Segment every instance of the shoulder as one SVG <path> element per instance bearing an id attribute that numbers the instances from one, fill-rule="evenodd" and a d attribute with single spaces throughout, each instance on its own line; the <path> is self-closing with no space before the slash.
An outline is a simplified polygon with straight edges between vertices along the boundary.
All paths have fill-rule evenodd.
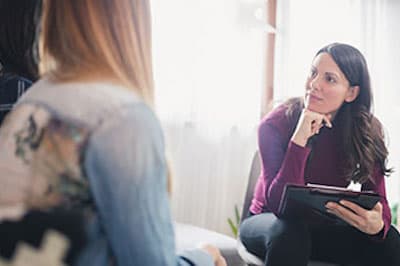
<path id="1" fill-rule="evenodd" d="M 61 83 L 52 81 L 48 79 L 44 78 L 34 84 L 20 99 L 18 103 L 40 103 L 50 107 L 59 113 L 72 118 L 83 121 L 95 127 L 101 121 L 106 120 L 106 117 L 113 118 L 122 117 L 122 113 L 126 112 L 128 106 L 139 106 L 142 102 L 141 98 L 133 91 L 118 85 L 105 82 L 65 82 Z M 137 111 L 142 108 L 136 108 Z"/>
<path id="2" fill-rule="evenodd" d="M 161 183 L 166 186 L 166 168 L 164 139 L 160 124 L 154 113 L 149 107 L 144 104 L 137 104 L 128 106 L 122 108 L 122 112 L 118 115 L 107 116 L 92 133 L 89 139 L 84 158 L 83 165 L 90 183 L 98 189 L 102 191 L 107 191 L 107 187 L 124 186 L 132 190 L 132 184 L 135 184 L 135 189 L 152 190 L 156 188 L 149 188 L 148 185 L 152 186 L 156 183 Z"/>
<path id="3" fill-rule="evenodd" d="M 263 118 L 260 124 L 260 131 L 264 128 L 273 128 L 281 134 L 290 134 L 291 131 L 293 131 L 298 121 L 301 110 L 301 103 L 300 99 L 291 99 L 281 104 L 275 108 Z"/>
<path id="4" fill-rule="evenodd" d="M 286 119 L 287 121 L 287 115 L 288 107 L 286 103 L 283 103 L 274 108 L 274 109 L 265 116 L 264 117 L 262 121 L 273 123 L 280 123 L 285 121 Z"/>
<path id="5" fill-rule="evenodd" d="M 55 101 L 60 98 L 60 101 L 65 101 L 71 98 L 78 104 L 80 103 L 93 102 L 93 104 L 98 104 L 103 102 L 109 105 L 114 104 L 119 104 L 132 101 L 136 102 L 140 101 L 140 97 L 133 91 L 122 86 L 108 82 L 99 81 L 87 82 L 76 82 L 72 81 L 68 82 L 61 82 L 55 81 L 48 77 L 45 77 L 34 83 L 28 93 L 27 92 L 21 100 L 23 101 L 34 100 L 38 99 L 45 101 Z M 95 106 L 98 108 L 102 108 L 102 106 Z"/>
<path id="6" fill-rule="evenodd" d="M 146 136 L 152 133 L 150 132 L 161 132 L 161 127 L 160 122 L 157 117 L 155 113 L 148 105 L 143 102 L 138 102 L 134 103 L 127 103 L 120 106 L 118 111 L 114 113 L 109 113 L 102 118 L 100 122 L 96 128 L 94 128 L 94 133 L 108 130 L 113 129 L 115 130 L 119 128 L 134 132 L 137 137 L 139 133 L 143 133 L 147 132 Z"/>
<path id="7" fill-rule="evenodd" d="M 121 107 L 118 113 L 113 114 L 103 117 L 98 126 L 93 129 L 88 145 L 88 153 L 93 155 L 100 160 L 114 160 L 121 161 L 130 158 L 136 158 L 160 156 L 161 158 L 164 154 L 164 137 L 160 122 L 152 109 L 143 103 L 137 103 L 135 104 L 128 104 Z"/>

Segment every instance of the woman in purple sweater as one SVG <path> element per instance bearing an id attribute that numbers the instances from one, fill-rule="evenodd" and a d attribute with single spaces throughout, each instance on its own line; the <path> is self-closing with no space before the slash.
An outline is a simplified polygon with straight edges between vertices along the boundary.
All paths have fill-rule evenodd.
<path id="1" fill-rule="evenodd" d="M 304 99 L 293 99 L 278 107 L 264 118 L 259 129 L 259 147 L 262 164 L 262 168 L 250 209 L 250 217 L 243 222 L 240 229 L 241 240 L 248 250 L 259 257 L 265 259 L 265 265 L 305 266 L 310 259 L 339 263 L 350 263 L 358 265 L 380 265 L 391 266 L 400 265 L 400 235 L 391 224 L 391 215 L 386 197 L 384 176 L 392 171 L 385 166 L 388 152 L 384 142 L 382 126 L 371 112 L 372 93 L 367 65 L 364 56 L 355 48 L 345 44 L 333 43 L 319 50 L 312 63 L 310 74 L 307 79 Z M 305 221 L 284 219 L 278 215 L 278 209 L 284 187 L 287 183 L 298 184 L 311 183 L 345 187 L 352 183 L 359 183 L 362 190 L 373 190 L 382 197 L 372 210 L 367 210 L 353 203 L 343 200 L 338 204 L 332 202 L 326 203 L 326 212 L 337 216 L 351 226 L 344 226 L 329 220 L 312 225 Z"/>

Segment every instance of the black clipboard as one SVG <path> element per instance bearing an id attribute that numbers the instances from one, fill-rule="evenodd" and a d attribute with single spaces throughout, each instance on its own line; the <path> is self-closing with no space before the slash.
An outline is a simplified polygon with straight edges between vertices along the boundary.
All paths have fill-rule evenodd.
<path id="1" fill-rule="evenodd" d="M 349 190 L 345 188 L 312 184 L 306 185 L 302 185 L 286 184 L 281 200 L 278 212 L 281 218 L 297 218 L 309 220 L 313 223 L 328 222 L 332 222 L 338 224 L 346 224 L 341 219 L 327 212 L 325 207 L 326 203 L 330 201 L 339 203 L 340 200 L 344 199 L 355 203 L 366 209 L 372 209 L 380 199 L 380 195 L 372 191 L 364 191 L 360 192 Z"/>

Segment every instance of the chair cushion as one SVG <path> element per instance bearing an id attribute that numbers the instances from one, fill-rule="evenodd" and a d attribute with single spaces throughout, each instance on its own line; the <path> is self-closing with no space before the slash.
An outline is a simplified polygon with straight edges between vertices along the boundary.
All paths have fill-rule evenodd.
<path id="1" fill-rule="evenodd" d="M 188 249 L 196 248 L 201 243 L 206 243 L 214 245 L 220 249 L 222 254 L 225 258 L 229 266 L 244 266 L 245 264 L 239 255 L 236 248 L 237 246 L 237 240 L 233 238 L 226 235 L 192 225 L 180 223 L 175 223 L 175 232 L 177 251 L 179 252 L 183 250 Z"/>

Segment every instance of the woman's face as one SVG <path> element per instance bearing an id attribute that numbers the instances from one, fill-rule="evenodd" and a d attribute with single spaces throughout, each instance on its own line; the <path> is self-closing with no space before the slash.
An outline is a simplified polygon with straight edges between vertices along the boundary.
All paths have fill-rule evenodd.
<path id="1" fill-rule="evenodd" d="M 321 53 L 314 58 L 309 75 L 306 82 L 305 107 L 310 110 L 318 113 L 335 115 L 337 111 L 345 101 L 350 102 L 356 98 L 358 94 L 358 87 L 351 87 L 348 81 L 331 56 L 327 53 Z"/>

